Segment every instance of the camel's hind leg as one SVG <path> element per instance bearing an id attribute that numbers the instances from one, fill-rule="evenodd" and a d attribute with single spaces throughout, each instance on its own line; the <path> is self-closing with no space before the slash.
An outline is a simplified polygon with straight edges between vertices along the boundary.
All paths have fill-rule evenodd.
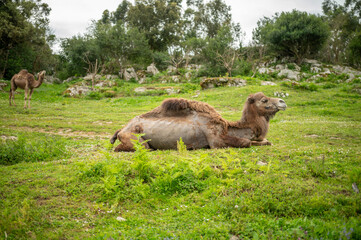
<path id="1" fill-rule="evenodd" d="M 14 98 L 15 96 L 15 91 L 17 88 L 17 86 L 15 84 L 11 83 L 10 91 L 9 96 L 9 103 L 11 107 L 12 103 L 13 103 L 14 106 L 16 106 Z"/>
<path id="2" fill-rule="evenodd" d="M 134 133 L 129 132 L 123 133 L 119 131 L 117 131 L 113 136 L 111 139 L 111 143 L 114 143 L 116 139 L 114 139 L 115 134 L 116 136 L 121 143 L 115 148 L 115 152 L 126 151 L 126 152 L 135 151 L 134 146 L 134 145 L 131 140 L 137 140 L 137 138 L 134 134 Z M 149 144 L 141 137 L 140 136 L 139 140 L 146 149 L 150 149 Z"/>

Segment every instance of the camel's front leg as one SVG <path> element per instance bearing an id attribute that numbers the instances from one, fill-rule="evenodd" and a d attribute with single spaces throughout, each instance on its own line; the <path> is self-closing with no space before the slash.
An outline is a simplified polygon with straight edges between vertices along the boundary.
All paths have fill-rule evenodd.
<path id="1" fill-rule="evenodd" d="M 28 107 L 30 110 L 31 106 L 30 105 L 32 94 L 34 90 L 35 89 L 30 89 L 30 93 L 28 97 Z"/>
<path id="2" fill-rule="evenodd" d="M 273 144 L 266 139 L 261 140 L 263 141 L 251 141 L 251 145 L 254 146 L 260 146 L 267 145 L 271 145 Z"/>
<path id="3" fill-rule="evenodd" d="M 135 151 L 134 146 L 134 145 L 130 139 L 137 140 L 137 138 L 134 134 L 130 132 L 126 133 L 121 133 L 121 132 L 117 134 L 118 141 L 119 140 L 121 143 L 115 148 L 115 152 L 125 151 L 128 152 Z M 146 142 L 144 140 L 141 136 L 139 139 L 139 140 L 146 149 L 150 149 L 149 144 Z"/>
<path id="4" fill-rule="evenodd" d="M 211 136 L 207 136 L 207 140 L 210 148 L 225 148 L 229 147 L 242 148 L 247 148 L 251 146 L 251 142 L 250 140 L 246 138 L 242 138 L 226 135 L 219 135 L 221 136 L 214 135 L 212 134 Z"/>

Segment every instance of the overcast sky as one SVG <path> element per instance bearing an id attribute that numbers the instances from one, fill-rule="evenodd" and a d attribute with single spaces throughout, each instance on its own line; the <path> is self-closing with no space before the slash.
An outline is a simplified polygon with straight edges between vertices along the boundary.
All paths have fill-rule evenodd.
<path id="1" fill-rule="evenodd" d="M 91 20 L 96 20 L 100 19 L 103 11 L 107 9 L 111 12 L 116 10 L 117 6 L 121 3 L 121 0 L 42 0 L 49 5 L 52 10 L 49 17 L 50 21 L 50 26 L 58 38 L 67 38 L 79 34 L 83 34 L 91 23 Z M 256 26 L 258 20 L 264 16 L 271 17 L 275 12 L 290 11 L 294 9 L 311 13 L 318 14 L 322 14 L 322 9 L 321 7 L 323 0 L 225 0 L 226 4 L 231 6 L 233 19 L 236 22 L 240 23 L 242 29 L 246 34 L 243 42 L 246 44 L 252 39 L 252 31 Z M 339 3 L 343 4 L 345 0 L 335 0 Z M 135 1 L 129 0 L 133 3 Z"/>

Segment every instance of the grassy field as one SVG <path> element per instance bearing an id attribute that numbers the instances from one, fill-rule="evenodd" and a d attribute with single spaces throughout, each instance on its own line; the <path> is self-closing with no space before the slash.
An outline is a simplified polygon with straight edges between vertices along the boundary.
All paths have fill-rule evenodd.
<path id="1" fill-rule="evenodd" d="M 9 107 L 8 92 L 0 92 L 0 135 L 4 138 L 14 136 L 19 140 L 0 140 L 0 238 L 11 239 L 231 239 L 361 239 L 361 193 L 356 193 L 351 184 L 361 187 L 361 95 L 355 92 L 354 88 L 360 88 L 360 82 L 338 83 L 325 81 L 314 84 L 302 84 L 298 86 L 277 82 L 277 86 L 261 86 L 259 79 L 249 79 L 247 86 L 242 88 L 230 87 L 202 90 L 197 98 L 192 98 L 200 88 L 195 84 L 172 84 L 184 90 L 177 96 L 207 102 L 213 106 L 228 120 L 238 120 L 241 116 L 241 110 L 248 95 L 260 91 L 271 97 L 276 92 L 289 93 L 284 99 L 289 107 L 286 111 L 279 112 L 272 121 L 267 139 L 274 145 L 238 149 L 234 148 L 224 149 L 187 151 L 180 145 L 178 151 L 147 151 L 138 146 L 136 153 L 114 153 L 109 141 L 112 134 L 135 116 L 152 109 L 160 104 L 169 95 L 151 96 L 135 96 L 130 90 L 141 85 L 133 83 L 122 84 L 116 88 L 122 97 L 94 99 L 90 97 L 70 98 L 62 95 L 67 85 L 43 85 L 34 91 L 31 110 L 23 110 L 23 90 L 15 95 L 17 107 Z"/>

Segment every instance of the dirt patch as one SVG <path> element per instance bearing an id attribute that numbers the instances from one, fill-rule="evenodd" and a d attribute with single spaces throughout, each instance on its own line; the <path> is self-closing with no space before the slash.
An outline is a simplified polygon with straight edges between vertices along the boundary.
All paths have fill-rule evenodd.
<path id="1" fill-rule="evenodd" d="M 82 138 L 94 139 L 98 138 L 107 139 L 111 137 L 111 133 L 99 133 L 93 132 L 77 131 L 73 131 L 73 130 L 69 128 L 59 129 L 47 129 L 39 128 L 33 127 L 35 128 L 29 127 L 22 127 L 10 126 L 10 128 L 16 130 L 20 130 L 30 132 L 37 132 L 49 134 L 63 136 L 63 137 Z"/>

